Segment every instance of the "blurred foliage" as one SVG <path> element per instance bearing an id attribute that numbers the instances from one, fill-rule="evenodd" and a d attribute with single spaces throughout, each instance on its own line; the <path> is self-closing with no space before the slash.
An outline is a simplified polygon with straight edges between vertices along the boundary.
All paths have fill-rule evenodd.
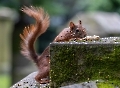
<path id="1" fill-rule="evenodd" d="M 98 1 L 94 0 L 0 0 L 0 6 L 7 6 L 15 9 L 18 10 L 22 7 L 21 6 L 27 5 L 27 6 L 31 5 L 44 7 L 50 15 L 65 15 L 63 16 L 67 15 L 67 17 L 65 18 L 73 16 L 75 14 L 79 11 L 94 11 L 96 10 L 109 11 L 111 12 L 112 11 L 120 13 L 120 0 L 96 0 Z"/>
<path id="2" fill-rule="evenodd" d="M 116 12 L 120 13 L 120 0 L 96 0 L 98 1 L 94 0 L 85 0 L 86 2 L 86 6 L 88 6 L 87 10 L 91 11 L 95 10 L 99 10 L 112 12 Z"/>
<path id="3" fill-rule="evenodd" d="M 9 88 L 10 84 L 10 76 L 6 74 L 0 74 L 0 88 Z"/>
<path id="4" fill-rule="evenodd" d="M 57 2 L 59 1 L 53 0 L 25 0 L 27 1 L 19 0 L 0 0 L 0 6 L 5 6 L 16 9 L 16 10 L 20 10 L 18 9 L 22 8 L 20 7 L 25 5 L 30 6 L 31 5 L 45 7 L 43 8 L 47 9 L 49 14 L 59 14 L 60 16 L 61 12 L 63 15 L 66 11 L 67 10 L 63 7 L 66 7 L 62 5 L 62 3 Z"/>
<path id="5" fill-rule="evenodd" d="M 33 0 L 33 4 L 32 5 L 36 6 L 40 6 L 46 9 L 47 10 L 49 11 L 46 11 L 50 14 L 60 14 L 58 15 L 65 13 L 67 11 L 65 10 L 63 5 L 59 3 L 54 0 L 43 0 L 45 1 L 39 0 Z"/>
<path id="6" fill-rule="evenodd" d="M 30 4 L 36 6 L 41 6 L 45 8 L 46 10 L 47 8 L 49 12 L 50 10 L 50 14 L 64 14 L 65 12 L 69 13 L 71 11 L 78 10 L 82 10 L 80 9 L 90 11 L 96 10 L 111 11 L 115 11 L 120 13 L 120 0 L 96 0 L 98 1 L 94 0 L 25 0 L 27 1 L 21 0 L 0 0 L 0 6 L 7 6 L 12 8 L 19 9 L 22 4 L 26 4 L 26 2 L 28 6 Z"/>
<path id="7" fill-rule="evenodd" d="M 0 0 L 0 6 L 6 6 L 12 8 L 19 9 L 20 5 L 20 1 L 18 0 Z"/>

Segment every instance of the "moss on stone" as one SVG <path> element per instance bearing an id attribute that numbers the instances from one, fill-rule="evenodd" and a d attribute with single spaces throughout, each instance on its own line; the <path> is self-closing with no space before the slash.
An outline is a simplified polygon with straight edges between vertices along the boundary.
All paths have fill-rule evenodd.
<path id="1" fill-rule="evenodd" d="M 116 41 L 108 42 L 109 38 L 107 40 L 103 38 L 103 39 L 98 42 L 92 41 L 85 43 L 87 42 L 81 42 L 83 43 L 78 42 L 54 43 L 53 43 L 50 45 L 51 67 L 50 75 L 51 79 L 52 88 L 56 88 L 58 87 L 76 83 L 87 82 L 88 82 L 91 80 L 105 80 L 103 81 L 107 83 L 115 86 L 119 86 L 120 88 L 120 43 L 118 42 L 116 44 Z M 106 40 L 105 42 L 102 40 Z M 118 41 L 120 40 L 116 40 Z"/>

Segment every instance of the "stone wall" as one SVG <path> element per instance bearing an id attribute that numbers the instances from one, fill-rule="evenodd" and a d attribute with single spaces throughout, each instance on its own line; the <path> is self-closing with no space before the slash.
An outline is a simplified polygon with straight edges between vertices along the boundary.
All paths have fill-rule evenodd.
<path id="1" fill-rule="evenodd" d="M 114 37 L 111 37 L 107 38 L 101 38 L 98 40 L 97 41 L 93 40 L 84 41 L 84 40 L 80 42 L 81 41 L 74 41 L 57 43 L 52 43 L 51 45 L 50 52 L 51 60 L 50 64 L 51 68 L 50 72 L 51 84 L 53 84 L 52 88 L 56 88 L 62 86 L 67 86 L 72 85 L 78 83 L 86 82 L 88 83 L 91 81 L 98 80 L 99 84 L 101 81 L 99 80 L 103 80 L 103 83 L 106 84 L 111 84 L 114 86 L 119 86 L 120 88 L 120 75 L 119 77 L 120 71 L 120 49 L 120 38 Z"/>

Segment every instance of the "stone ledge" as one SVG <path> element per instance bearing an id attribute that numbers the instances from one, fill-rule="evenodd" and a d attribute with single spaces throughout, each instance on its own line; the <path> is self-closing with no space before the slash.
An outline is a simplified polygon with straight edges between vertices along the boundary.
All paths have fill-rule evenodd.
<path id="1" fill-rule="evenodd" d="M 50 84 L 49 83 L 47 84 L 39 84 L 39 83 L 35 81 L 34 77 L 36 76 L 37 72 L 34 72 L 30 74 L 18 82 L 9 88 L 50 88 Z M 69 85 L 70 86 L 59 87 L 62 88 L 97 88 L 96 82 L 95 81 L 91 81 L 89 82 L 85 82 L 77 84 Z"/>

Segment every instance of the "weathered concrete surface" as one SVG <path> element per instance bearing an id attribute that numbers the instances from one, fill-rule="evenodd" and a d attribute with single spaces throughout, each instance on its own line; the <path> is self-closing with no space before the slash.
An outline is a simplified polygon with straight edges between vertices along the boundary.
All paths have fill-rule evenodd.
<path id="1" fill-rule="evenodd" d="M 40 84 L 36 81 L 34 80 L 36 79 L 34 79 L 37 73 L 38 72 L 34 72 L 24 78 L 23 79 L 12 86 L 9 88 L 50 88 L 50 84 Z M 79 84 L 75 84 L 67 86 L 61 87 L 59 88 L 97 88 L 96 83 L 95 81 L 92 81 L 88 82 L 84 82 Z"/>
<path id="2" fill-rule="evenodd" d="M 62 88 L 98 88 L 96 84 L 96 82 L 92 81 L 90 82 L 84 82 L 79 84 L 75 84 L 67 86 L 61 87 Z"/>
<path id="3" fill-rule="evenodd" d="M 34 72 L 30 74 L 24 78 L 23 79 L 12 86 L 9 88 L 47 88 L 45 87 L 50 88 L 48 86 L 50 85 L 48 84 L 40 84 L 34 79 L 37 74 L 37 72 Z"/>

